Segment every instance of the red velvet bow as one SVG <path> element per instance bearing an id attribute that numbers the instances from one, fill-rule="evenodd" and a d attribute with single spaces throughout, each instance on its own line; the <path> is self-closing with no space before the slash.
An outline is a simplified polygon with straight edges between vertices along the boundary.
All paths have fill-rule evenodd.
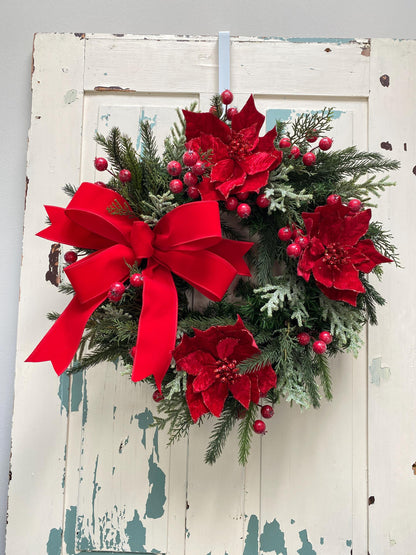
<path id="1" fill-rule="evenodd" d="M 132 381 L 138 381 L 152 374 L 159 388 L 171 361 L 171 352 L 175 346 L 177 326 L 177 293 L 171 272 L 175 273 L 212 300 L 220 301 L 236 274 L 249 276 L 250 272 L 243 258 L 253 243 L 222 239 L 218 205 L 215 201 L 203 201 L 179 206 L 164 216 L 153 229 L 134 216 L 110 214 L 108 207 L 116 203 L 131 211 L 125 199 L 113 191 L 91 183 L 82 183 L 66 209 L 52 206 L 45 206 L 52 224 L 37 235 L 50 240 L 96 251 L 64 269 L 75 291 L 75 296 L 55 323 L 28 358 L 28 362 L 51 361 L 58 376 L 68 367 L 77 349 L 87 322 L 94 310 L 106 300 L 109 288 L 116 281 L 125 281 L 129 275 L 129 266 L 146 258 L 148 263 L 142 273 L 144 280 L 142 305 L 132 375 Z"/>

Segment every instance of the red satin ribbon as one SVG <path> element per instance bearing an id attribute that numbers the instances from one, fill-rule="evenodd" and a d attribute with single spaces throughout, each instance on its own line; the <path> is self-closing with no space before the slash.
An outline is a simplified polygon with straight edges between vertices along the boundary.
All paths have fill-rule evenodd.
<path id="1" fill-rule="evenodd" d="M 178 300 L 172 272 L 181 277 L 213 301 L 220 301 L 236 274 L 249 276 L 250 272 L 243 257 L 254 243 L 222 239 L 218 204 L 214 201 L 203 201 L 181 205 L 162 217 L 153 229 L 135 217 L 109 214 L 108 208 L 116 201 L 128 211 L 132 211 L 124 198 L 114 191 L 89 183 L 82 183 L 66 209 L 50 206 L 46 207 L 51 222 L 50 226 L 37 234 L 43 238 L 87 249 L 99 249 L 94 253 L 67 267 L 65 271 L 75 291 L 75 296 L 55 323 L 27 359 L 28 362 L 51 361 L 58 376 L 66 370 L 76 352 L 88 319 L 97 307 L 105 301 L 110 286 L 116 281 L 125 281 L 129 275 L 129 266 L 146 258 L 148 263 L 142 274 L 144 279 L 142 307 L 139 323 L 136 354 L 133 365 L 132 380 L 137 381 L 153 374 L 159 389 L 171 361 L 171 353 L 176 341 Z"/>

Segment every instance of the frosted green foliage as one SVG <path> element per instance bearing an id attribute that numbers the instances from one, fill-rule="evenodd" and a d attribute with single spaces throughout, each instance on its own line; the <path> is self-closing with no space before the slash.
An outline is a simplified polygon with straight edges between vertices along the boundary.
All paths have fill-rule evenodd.
<path id="1" fill-rule="evenodd" d="M 289 179 L 288 174 L 293 170 L 293 166 L 289 166 L 287 167 L 281 166 L 278 171 L 272 172 L 269 179 L 269 185 L 265 188 L 264 193 L 265 195 L 271 202 L 268 208 L 268 212 L 269 214 L 276 211 L 287 213 L 290 217 L 295 216 L 302 204 L 310 202 L 313 198 L 313 194 L 308 194 L 305 189 L 296 192 L 292 186 L 288 183 Z"/>
<path id="2" fill-rule="evenodd" d="M 170 191 L 159 195 L 155 195 L 149 191 L 148 197 L 148 201 L 143 201 L 142 203 L 145 208 L 149 211 L 149 215 L 142 215 L 142 218 L 148 225 L 153 226 L 166 214 L 178 206 L 178 205 L 174 200 L 174 196 Z"/>
<path id="3" fill-rule="evenodd" d="M 180 371 L 181 372 L 176 372 L 176 376 L 170 381 L 166 385 L 165 392 L 166 390 L 165 398 L 170 399 L 177 393 L 181 393 L 186 391 L 187 376 L 186 372 Z"/>
<path id="4" fill-rule="evenodd" d="M 301 409 L 309 409 L 311 406 L 311 402 L 310 397 L 308 393 L 305 389 L 303 385 L 291 380 L 285 383 L 284 383 L 281 389 L 281 393 L 288 403 L 295 403 L 301 407 Z"/>
<path id="5" fill-rule="evenodd" d="M 254 290 L 255 294 L 260 294 L 261 298 L 266 301 L 260 312 L 267 312 L 268 317 L 272 317 L 273 312 L 289 307 L 292 313 L 290 318 L 296 321 L 298 326 L 302 327 L 309 315 L 304 304 L 304 299 L 305 289 L 303 283 L 292 276 L 279 276 L 274 279 L 274 283 Z"/>
<path id="6" fill-rule="evenodd" d="M 348 304 L 337 301 L 331 300 L 322 294 L 319 300 L 322 311 L 322 318 L 329 323 L 330 331 L 334 338 L 343 344 L 343 348 L 352 352 L 356 357 L 364 342 L 361 336 L 361 332 L 365 321 L 356 308 Z"/>

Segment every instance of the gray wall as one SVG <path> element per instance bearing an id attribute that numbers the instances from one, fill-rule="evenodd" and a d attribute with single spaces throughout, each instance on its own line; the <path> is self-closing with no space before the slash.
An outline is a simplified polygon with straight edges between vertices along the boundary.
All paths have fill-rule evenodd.
<path id="1" fill-rule="evenodd" d="M 207 0 L 203 2 L 196 0 L 74 0 L 67 2 L 56 0 L 25 1 L 3 4 L 1 17 L 2 31 L 0 35 L 1 62 L 0 110 L 1 114 L 0 180 L 0 205 L 2 213 L 0 219 L 0 303 L 2 317 L 0 321 L 0 359 L 2 363 L 0 390 L 0 555 L 4 553 L 4 533 L 6 518 L 10 444 L 10 432 L 12 416 L 15 348 L 25 185 L 25 164 L 31 100 L 30 77 L 32 41 L 34 32 L 84 32 L 150 34 L 194 34 L 215 35 L 221 30 L 229 30 L 232 35 L 259 36 L 363 38 L 374 37 L 415 38 L 416 3 L 412 0 L 292 0 L 251 0 L 229 1 Z"/>

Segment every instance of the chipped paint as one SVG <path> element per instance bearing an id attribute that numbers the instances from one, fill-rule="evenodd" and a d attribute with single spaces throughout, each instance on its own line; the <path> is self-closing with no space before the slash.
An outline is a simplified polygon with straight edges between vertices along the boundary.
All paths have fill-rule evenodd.
<path id="1" fill-rule="evenodd" d="M 145 121 L 149 122 L 150 128 L 152 131 L 156 125 L 157 121 L 157 114 L 155 114 L 151 117 L 145 114 L 145 110 L 142 108 L 140 113 L 138 125 L 138 132 L 136 142 L 136 150 L 141 154 L 143 154 L 143 146 L 141 138 L 141 128 L 140 124 Z"/>
<path id="2" fill-rule="evenodd" d="M 98 463 L 99 456 L 97 455 L 96 459 L 94 473 L 93 478 L 93 482 L 92 503 L 92 523 L 93 531 L 95 534 L 95 503 L 98 490 L 98 484 L 96 478 L 97 473 Z"/>
<path id="3" fill-rule="evenodd" d="M 302 547 L 296 552 L 300 555 L 316 555 L 316 553 L 313 548 L 312 544 L 309 542 L 307 533 L 306 529 L 303 530 L 299 532 L 299 537 L 302 543 Z"/>
<path id="4" fill-rule="evenodd" d="M 156 426 L 153 440 L 153 446 L 155 454 L 156 454 L 157 460 L 159 463 L 159 451 L 158 440 L 158 436 L 159 432 L 157 427 Z"/>
<path id="5" fill-rule="evenodd" d="M 124 88 L 117 86 L 96 86 L 95 88 L 94 86 L 94 91 L 101 92 L 136 92 L 138 91 L 128 88 Z"/>
<path id="6" fill-rule="evenodd" d="M 337 38 L 315 37 L 294 37 L 290 38 L 282 37 L 257 37 L 263 40 L 279 40 L 284 42 L 299 43 L 312 43 L 325 44 L 327 43 L 338 44 L 336 45 L 355 43 L 355 39 L 351 38 Z"/>
<path id="7" fill-rule="evenodd" d="M 260 536 L 260 550 L 266 552 L 275 552 L 276 555 L 287 555 L 287 550 L 285 544 L 285 539 L 284 534 L 281 529 L 279 524 L 275 518 L 270 524 L 267 520 L 264 526 L 262 534 Z"/>
<path id="8" fill-rule="evenodd" d="M 115 406 L 113 406 L 113 420 L 115 420 L 115 418 L 117 407 Z"/>
<path id="9" fill-rule="evenodd" d="M 276 121 L 289 122 L 289 123 L 294 120 L 294 118 L 301 114 L 301 112 L 295 109 L 288 109 L 274 108 L 266 110 L 266 131 L 269 131 L 275 127 Z M 339 119 L 346 111 L 339 110 L 334 110 L 332 114 L 332 120 Z M 317 113 L 316 110 L 307 111 L 312 114 Z"/>
<path id="10" fill-rule="evenodd" d="M 258 555 L 259 552 L 258 549 L 259 521 L 256 515 L 251 515 L 249 521 L 247 528 L 247 533 L 245 541 L 245 546 L 244 550 L 243 555 Z"/>
<path id="11" fill-rule="evenodd" d="M 387 380 L 390 378 L 391 372 L 390 368 L 386 366 L 382 366 L 381 357 L 378 357 L 373 359 L 369 367 L 371 378 L 371 383 L 377 386 L 380 386 L 381 380 Z"/>
<path id="12" fill-rule="evenodd" d="M 58 287 L 61 282 L 60 269 L 60 263 L 61 245 L 58 243 L 53 243 L 50 248 L 50 251 L 48 257 L 48 269 L 45 275 L 45 280 L 50 282 L 54 286 Z"/>
<path id="13" fill-rule="evenodd" d="M 390 83 L 390 79 L 389 75 L 385 74 L 380 77 L 380 82 L 383 87 L 389 87 Z"/>
<path id="14" fill-rule="evenodd" d="M 295 523 L 295 520 L 293 519 L 291 519 L 290 523 L 293 524 Z"/>
<path id="15" fill-rule="evenodd" d="M 166 501 L 165 489 L 166 477 L 165 473 L 161 469 L 154 461 L 153 451 L 148 462 L 149 463 L 148 478 L 150 489 L 146 503 L 146 509 L 145 518 L 150 518 L 154 519 L 162 517 L 164 513 L 164 505 Z"/>
<path id="16" fill-rule="evenodd" d="M 369 44 L 365 44 L 361 49 L 361 55 L 367 57 L 369 57 L 371 54 L 371 45 Z"/>
<path id="17" fill-rule="evenodd" d="M 76 101 L 77 99 L 77 90 L 73 89 L 71 89 L 67 91 L 64 96 L 64 103 L 66 104 L 70 104 Z"/>
<path id="18" fill-rule="evenodd" d="M 87 387 L 87 381 L 88 380 L 84 379 L 83 388 L 82 403 L 83 401 L 82 416 L 82 426 L 84 427 L 87 421 L 88 412 L 88 408 Z"/>
<path id="19" fill-rule="evenodd" d="M 347 547 L 351 547 L 352 545 L 352 540 L 346 540 L 346 545 Z"/>
<path id="20" fill-rule="evenodd" d="M 80 372 L 76 372 L 72 374 L 71 393 L 71 406 L 70 408 L 71 412 L 78 412 L 81 404 L 82 398 L 82 393 L 84 378 L 84 374 L 81 370 Z"/>
<path id="21" fill-rule="evenodd" d="M 75 554 L 76 525 L 77 511 L 75 506 L 71 506 L 70 508 L 66 510 L 65 517 L 65 522 L 64 541 L 66 545 L 66 552 L 71 555 Z"/>
<path id="22" fill-rule="evenodd" d="M 145 546 L 146 536 L 146 530 L 141 521 L 138 513 L 135 509 L 133 519 L 130 521 L 128 521 L 125 531 L 128 538 L 128 542 L 130 549 L 134 552 L 146 552 Z"/>
<path id="23" fill-rule="evenodd" d="M 46 547 L 47 551 L 47 555 L 61 555 L 62 535 L 62 528 L 57 529 L 55 528 L 50 531 L 48 541 Z"/>
<path id="24" fill-rule="evenodd" d="M 144 412 L 135 415 L 134 418 L 138 420 L 138 427 L 143 430 L 143 433 L 141 441 L 144 447 L 146 448 L 146 430 L 153 424 L 154 420 L 153 416 L 151 412 L 147 407 Z"/>
<path id="25" fill-rule="evenodd" d="M 324 543 L 324 539 L 322 536 L 320 539 L 320 545 L 323 545 Z"/>
<path id="26" fill-rule="evenodd" d="M 390 142 L 389 141 L 385 141 L 380 143 L 380 147 L 385 150 L 392 151 L 392 146 Z"/>
<path id="27" fill-rule="evenodd" d="M 128 436 L 123 440 L 122 440 L 119 446 L 119 454 L 121 454 L 123 450 L 124 446 L 126 446 L 128 444 L 129 440 L 129 436 Z"/>
<path id="28" fill-rule="evenodd" d="M 62 415 L 64 409 L 68 416 L 69 400 L 69 376 L 67 373 L 63 373 L 59 378 L 58 396 L 61 402 L 60 413 Z"/>

